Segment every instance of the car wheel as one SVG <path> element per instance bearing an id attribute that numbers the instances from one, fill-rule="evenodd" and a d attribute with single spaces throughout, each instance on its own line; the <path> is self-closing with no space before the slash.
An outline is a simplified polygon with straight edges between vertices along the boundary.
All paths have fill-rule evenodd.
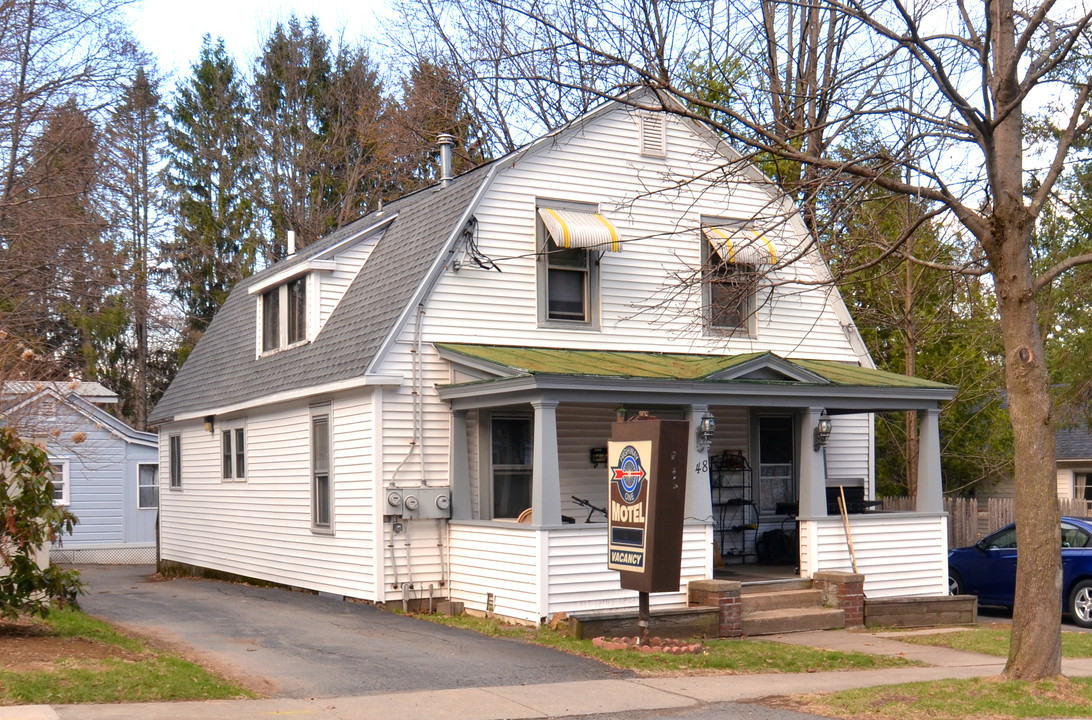
<path id="1" fill-rule="evenodd" d="M 948 577 L 949 595 L 959 595 L 964 594 L 965 589 L 961 576 L 955 571 L 950 569 Z"/>
<path id="2" fill-rule="evenodd" d="M 1092 628 L 1092 580 L 1083 580 L 1074 587 L 1070 595 L 1069 607 L 1072 615 L 1073 622 L 1080 627 Z"/>

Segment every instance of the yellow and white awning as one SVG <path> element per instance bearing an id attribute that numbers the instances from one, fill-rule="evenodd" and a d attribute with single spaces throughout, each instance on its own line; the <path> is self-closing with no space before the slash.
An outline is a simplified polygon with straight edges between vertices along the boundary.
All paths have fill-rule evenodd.
<path id="1" fill-rule="evenodd" d="M 738 228 L 719 226 L 712 226 L 704 228 L 708 240 L 724 261 L 758 265 L 772 265 L 777 263 L 776 251 L 772 243 L 762 232 L 752 228 Z"/>
<path id="2" fill-rule="evenodd" d="M 597 213 L 548 208 L 540 208 L 538 212 L 549 234 L 557 246 L 563 248 L 581 248 L 607 250 L 618 252 L 622 249 L 617 229 L 609 220 Z"/>

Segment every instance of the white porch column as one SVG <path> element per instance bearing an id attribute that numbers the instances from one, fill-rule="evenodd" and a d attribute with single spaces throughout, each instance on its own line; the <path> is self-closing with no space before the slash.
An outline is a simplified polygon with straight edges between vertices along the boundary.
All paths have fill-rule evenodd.
<path id="1" fill-rule="evenodd" d="M 690 440 L 688 456 L 688 469 L 687 484 L 684 503 L 684 518 L 696 519 L 701 522 L 711 523 L 713 519 L 712 510 L 708 449 L 698 449 L 697 431 L 703 414 L 709 410 L 708 405 L 691 405 L 689 414 L 690 430 Z"/>
<path id="2" fill-rule="evenodd" d="M 452 519 L 461 520 L 471 520 L 473 515 L 471 485 L 470 481 L 467 426 L 467 410 L 452 410 L 451 414 L 450 427 L 450 481 L 452 496 Z"/>
<path id="3" fill-rule="evenodd" d="M 557 401 L 537 400 L 530 403 L 534 409 L 534 436 L 532 490 L 532 526 L 537 527 L 561 525 L 560 486 L 556 417 Z"/>
<path id="4" fill-rule="evenodd" d="M 916 507 L 917 512 L 926 513 L 942 513 L 944 509 L 939 436 L 939 409 L 933 408 L 918 412 L 920 420 L 919 437 L 919 450 Z"/>
<path id="5" fill-rule="evenodd" d="M 827 515 L 826 502 L 826 489 L 825 466 L 822 454 L 824 449 L 814 450 L 814 430 L 817 425 L 822 408 L 808 408 L 798 415 L 797 430 L 799 466 L 799 518 L 821 517 Z"/>

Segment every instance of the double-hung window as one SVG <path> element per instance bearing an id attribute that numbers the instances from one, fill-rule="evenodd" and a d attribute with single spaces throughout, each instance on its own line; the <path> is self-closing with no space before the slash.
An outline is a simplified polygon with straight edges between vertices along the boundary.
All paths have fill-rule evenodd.
<path id="1" fill-rule="evenodd" d="M 65 506 L 69 504 L 70 498 L 69 461 L 65 459 L 50 459 L 50 464 L 53 471 L 52 481 L 53 489 L 53 505 L 58 506 Z"/>
<path id="2" fill-rule="evenodd" d="M 172 489 L 182 489 L 182 454 L 181 435 L 177 434 L 169 435 L 168 456 L 169 487 Z"/>
<path id="3" fill-rule="evenodd" d="M 600 256 L 607 251 L 620 251 L 621 243 L 617 228 L 592 205 L 551 201 L 540 203 L 537 209 L 537 246 L 539 250 L 538 290 L 539 300 L 538 320 L 540 325 L 597 328 L 599 323 L 599 286 Z"/>
<path id="4" fill-rule="evenodd" d="M 151 509 L 158 508 L 159 502 L 158 469 L 158 465 L 141 463 L 138 467 L 138 509 Z"/>
<path id="5" fill-rule="evenodd" d="M 333 499 L 330 455 L 330 416 L 328 407 L 313 408 L 311 418 L 311 487 L 312 509 L 312 529 L 318 532 L 332 533 L 333 529 Z"/>
<path id="6" fill-rule="evenodd" d="M 246 471 L 245 428 L 241 426 L 222 428 L 221 433 L 222 478 L 226 481 L 244 481 L 246 477 Z"/>
<path id="7" fill-rule="evenodd" d="M 305 342 L 308 338 L 308 277 L 303 275 L 262 292 L 260 297 L 261 327 L 261 347 L 263 353 L 269 353 Z"/>
<path id="8" fill-rule="evenodd" d="M 707 328 L 714 332 L 755 334 L 755 316 L 757 309 L 757 293 L 763 273 L 777 260 L 773 246 L 765 236 L 740 222 L 719 222 L 703 228 L 702 259 L 702 281 L 703 311 Z"/>

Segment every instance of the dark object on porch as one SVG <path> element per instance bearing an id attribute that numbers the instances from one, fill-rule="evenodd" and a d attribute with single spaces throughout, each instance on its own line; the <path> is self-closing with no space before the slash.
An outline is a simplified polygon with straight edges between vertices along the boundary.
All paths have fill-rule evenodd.
<path id="1" fill-rule="evenodd" d="M 850 487 L 826 487 L 827 514 L 831 516 L 837 516 L 841 514 L 839 505 L 840 489 L 844 492 L 847 514 L 860 514 L 869 510 L 882 507 L 882 501 L 869 501 L 864 499 L 864 487 L 848 486 Z"/>
<path id="2" fill-rule="evenodd" d="M 756 549 L 759 563 L 769 565 L 799 565 L 799 550 L 798 535 L 794 525 L 793 529 L 785 528 L 762 532 L 757 542 Z"/>

